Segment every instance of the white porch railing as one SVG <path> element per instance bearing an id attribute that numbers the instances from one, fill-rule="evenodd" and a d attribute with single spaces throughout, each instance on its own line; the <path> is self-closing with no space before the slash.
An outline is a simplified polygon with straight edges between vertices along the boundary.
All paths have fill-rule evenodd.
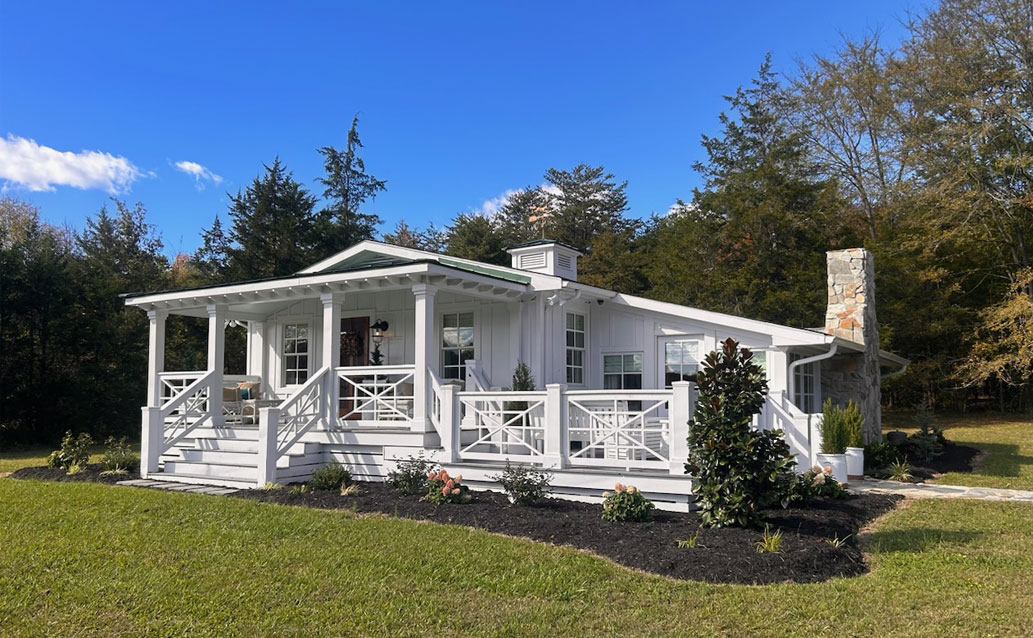
<path id="1" fill-rule="evenodd" d="M 259 444 L 257 485 L 261 486 L 276 480 L 276 462 L 310 430 L 326 420 L 328 413 L 328 400 L 330 384 L 334 378 L 329 367 L 324 367 L 310 377 L 302 387 L 278 406 L 261 408 L 259 412 Z"/>
<path id="2" fill-rule="evenodd" d="M 176 371 L 172 372 L 162 372 L 157 374 L 160 391 L 160 404 L 164 404 L 174 398 L 191 384 L 206 374 L 206 371 Z"/>
<path id="3" fill-rule="evenodd" d="M 670 464 L 671 427 L 669 417 L 669 404 L 673 398 L 672 391 L 635 390 L 618 392 L 604 391 L 574 391 L 566 393 L 569 426 L 568 435 L 571 448 L 568 459 L 571 465 L 600 466 L 610 467 L 617 465 L 628 468 L 667 469 Z"/>
<path id="4" fill-rule="evenodd" d="M 459 428 L 457 457 L 466 460 L 526 459 L 544 456 L 546 392 L 481 391 L 477 392 L 461 392 L 457 394 L 462 416 Z"/>
<path id="5" fill-rule="evenodd" d="M 374 426 L 383 425 L 392 426 L 407 425 L 413 421 L 415 401 L 415 365 L 386 365 L 384 366 L 340 367 L 335 369 L 335 376 L 340 384 L 339 407 L 336 422 L 341 426 Z"/>
<path id="6" fill-rule="evenodd" d="M 205 423 L 214 424 L 211 406 L 213 393 L 222 391 L 217 385 L 220 376 L 214 371 L 195 373 L 169 373 L 184 375 L 199 375 L 172 396 L 163 399 L 160 406 L 147 406 L 142 408 L 143 428 L 141 447 L 141 475 L 145 478 L 149 475 L 157 472 L 160 456 L 183 439 L 196 428 Z M 182 384 L 180 379 L 170 380 L 169 388 Z"/>
<path id="7" fill-rule="evenodd" d="M 690 383 L 680 381 L 670 390 L 616 391 L 567 391 L 563 385 L 549 384 L 544 391 L 524 392 L 498 391 L 455 391 L 455 387 L 440 383 L 434 386 L 436 400 L 440 403 L 435 421 L 447 459 L 451 461 L 473 460 L 510 461 L 552 468 L 575 466 L 628 469 L 651 469 L 682 475 L 687 454 L 688 421 L 691 413 Z"/>

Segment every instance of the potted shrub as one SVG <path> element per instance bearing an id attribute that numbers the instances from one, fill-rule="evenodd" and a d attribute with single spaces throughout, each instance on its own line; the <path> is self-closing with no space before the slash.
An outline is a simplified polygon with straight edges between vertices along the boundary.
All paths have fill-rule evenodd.
<path id="1" fill-rule="evenodd" d="M 864 419 L 857 404 L 851 399 L 846 408 L 842 413 L 844 422 L 846 441 L 845 449 L 847 468 L 847 480 L 862 480 L 864 475 L 864 458 L 863 435 L 862 435 Z"/>
<path id="2" fill-rule="evenodd" d="M 838 483 L 847 483 L 846 440 L 846 434 L 844 410 L 827 399 L 823 406 L 823 418 L 820 426 L 821 442 L 821 453 L 817 454 L 817 462 L 823 469 L 827 468 Z"/>

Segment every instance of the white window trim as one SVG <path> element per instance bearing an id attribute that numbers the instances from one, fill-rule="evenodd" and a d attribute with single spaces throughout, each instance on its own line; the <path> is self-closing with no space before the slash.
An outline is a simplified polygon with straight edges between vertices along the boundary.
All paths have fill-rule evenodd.
<path id="1" fill-rule="evenodd" d="M 313 373 L 315 350 L 318 346 L 315 339 L 315 333 L 313 329 L 313 318 L 309 316 L 279 317 L 276 322 L 276 335 L 275 346 L 277 367 L 275 374 L 277 389 L 293 389 L 301 387 L 304 382 L 297 384 L 287 384 L 286 379 L 286 355 L 284 347 L 287 325 L 306 325 L 308 330 L 308 343 L 306 381 Z"/>
<path id="2" fill-rule="evenodd" d="M 689 342 L 694 342 L 696 345 L 697 359 L 697 372 L 702 366 L 702 360 L 704 356 L 704 341 L 702 336 L 694 335 L 665 335 L 657 339 L 657 368 L 656 385 L 658 389 L 669 389 L 666 385 L 666 346 L 668 343 Z"/>
<path id="3" fill-rule="evenodd" d="M 589 314 L 586 312 L 566 311 L 563 315 L 563 376 L 564 382 L 571 386 L 578 387 L 583 387 L 587 385 L 588 371 L 590 367 L 589 362 L 589 335 L 590 331 L 589 322 Z M 582 317 L 584 321 L 583 329 L 584 341 L 583 347 L 579 348 L 566 346 L 566 339 L 567 330 L 566 325 L 566 317 L 568 314 L 577 315 Z M 582 382 L 578 383 L 572 383 L 567 380 L 567 368 L 568 368 L 566 356 L 568 350 L 580 350 L 582 354 L 581 375 Z"/>
<path id="4" fill-rule="evenodd" d="M 441 309 L 437 313 L 435 331 L 435 342 L 433 346 L 437 348 L 439 360 L 438 367 L 438 374 L 445 380 L 445 369 L 444 324 L 444 316 L 449 315 L 471 314 L 473 318 L 473 342 L 474 360 L 483 365 L 485 363 L 477 357 L 480 350 L 480 315 L 479 308 L 474 304 L 454 304 Z M 450 348 L 450 350 L 457 350 L 460 348 Z"/>

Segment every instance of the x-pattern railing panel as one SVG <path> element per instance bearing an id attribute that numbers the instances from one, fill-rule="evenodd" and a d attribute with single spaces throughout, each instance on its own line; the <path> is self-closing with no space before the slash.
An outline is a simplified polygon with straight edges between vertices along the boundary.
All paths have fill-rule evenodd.
<path id="1" fill-rule="evenodd" d="M 568 432 L 571 442 L 581 442 L 581 448 L 570 452 L 569 459 L 571 464 L 594 465 L 610 465 L 617 464 L 640 467 L 665 467 L 669 460 L 669 422 L 663 417 L 667 407 L 668 397 L 654 398 L 630 396 L 610 399 L 568 397 Z M 641 409 L 631 409 L 631 403 L 641 404 Z"/>
<path id="2" fill-rule="evenodd" d="M 372 366 L 359 368 L 337 368 L 337 376 L 344 384 L 340 402 L 346 413 L 339 421 L 400 421 L 407 422 L 412 420 L 415 400 L 414 389 L 414 366 Z M 352 415 L 360 415 L 360 419 L 346 418 Z"/>
<path id="3" fill-rule="evenodd" d="M 502 459 L 508 456 L 529 456 L 536 457 L 544 455 L 541 448 L 544 442 L 545 428 L 544 418 L 545 398 L 543 393 L 527 392 L 477 392 L 459 394 L 461 407 L 464 412 L 461 430 L 477 432 L 476 437 L 470 442 L 462 444 L 458 452 L 461 458 L 474 459 Z M 478 451 L 479 447 L 499 450 L 490 452 Z"/>
<path id="4" fill-rule="evenodd" d="M 181 440 L 191 431 L 202 423 L 211 419 L 210 397 L 213 390 L 212 383 L 214 372 L 205 372 L 171 398 L 163 403 L 161 407 L 161 417 L 165 423 L 164 432 L 164 444 L 166 449 Z"/>
<path id="5" fill-rule="evenodd" d="M 329 368 L 324 368 L 313 376 L 293 395 L 280 405 L 280 420 L 276 430 L 277 448 L 277 456 L 281 456 L 293 445 L 299 440 L 302 435 L 321 420 L 325 412 L 326 390 L 326 384 Z"/>

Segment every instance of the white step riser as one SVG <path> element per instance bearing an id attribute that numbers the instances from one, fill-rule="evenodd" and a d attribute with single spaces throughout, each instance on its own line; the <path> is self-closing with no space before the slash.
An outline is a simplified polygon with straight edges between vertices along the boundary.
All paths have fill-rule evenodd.
<path id="1" fill-rule="evenodd" d="M 257 453 L 259 448 L 259 441 L 224 439 L 199 439 L 189 446 L 183 446 L 190 449 L 225 452 Z M 286 454 L 299 455 L 319 452 L 321 447 L 317 444 L 298 443 L 289 447 Z"/>
<path id="2" fill-rule="evenodd" d="M 201 463 L 194 463 L 179 461 L 170 461 L 165 463 L 163 472 L 167 474 L 175 474 L 179 473 L 206 476 L 216 478 L 257 481 L 257 468 L 226 465 L 216 465 Z"/>
<path id="3" fill-rule="evenodd" d="M 192 463 L 206 463 L 257 467 L 258 463 L 257 453 L 233 452 L 198 450 L 182 450 L 180 458 L 184 461 Z M 283 468 L 321 460 L 321 455 L 300 455 L 282 456 L 277 459 L 277 468 Z"/>

